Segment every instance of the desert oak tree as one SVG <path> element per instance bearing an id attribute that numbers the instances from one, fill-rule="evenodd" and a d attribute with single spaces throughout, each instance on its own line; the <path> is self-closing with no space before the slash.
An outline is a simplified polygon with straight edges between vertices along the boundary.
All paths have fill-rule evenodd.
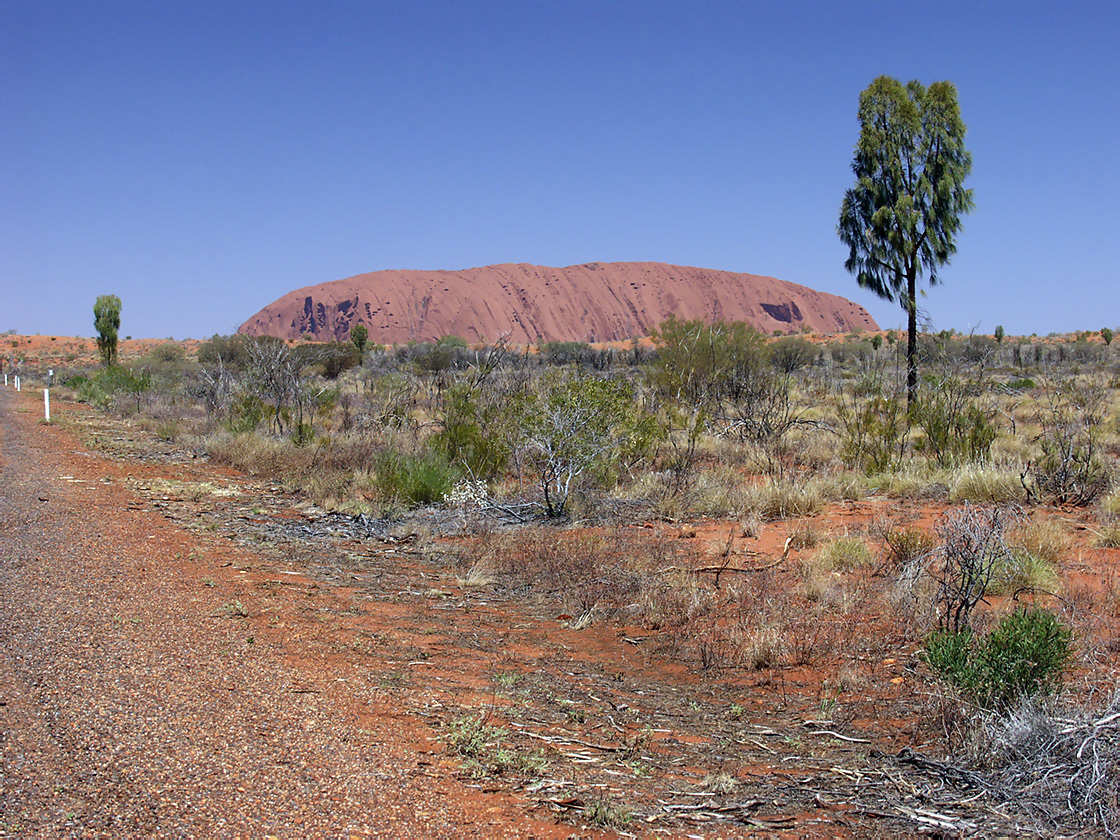
<path id="1" fill-rule="evenodd" d="M 927 88 L 915 80 L 905 85 L 890 76 L 879 76 L 860 94 L 858 116 L 861 128 L 852 164 L 857 183 L 844 194 L 838 228 L 839 237 L 851 250 L 844 267 L 856 276 L 859 284 L 887 300 L 898 299 L 908 316 L 907 375 L 907 401 L 913 405 L 917 391 L 916 343 L 917 323 L 916 289 L 919 278 L 927 274 L 931 286 L 939 283 L 938 268 L 948 263 L 956 248 L 954 239 L 962 226 L 961 216 L 973 208 L 972 190 L 962 186 L 971 169 L 971 156 L 964 146 L 966 127 L 961 118 L 956 88 L 949 82 L 935 82 Z"/>
<path id="2" fill-rule="evenodd" d="M 94 323 L 95 329 L 98 334 L 97 341 L 99 352 L 105 365 L 110 366 L 116 362 L 120 321 L 120 316 L 122 305 L 120 298 L 115 295 L 101 295 L 96 300 L 94 306 Z"/>

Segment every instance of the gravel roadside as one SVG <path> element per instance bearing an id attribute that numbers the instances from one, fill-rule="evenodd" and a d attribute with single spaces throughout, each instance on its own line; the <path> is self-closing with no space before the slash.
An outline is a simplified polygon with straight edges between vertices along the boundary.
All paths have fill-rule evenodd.
<path id="1" fill-rule="evenodd" d="M 39 423 L 36 401 L 6 389 L 0 392 L 0 758 L 0 836 L 391 836 L 396 837 L 555 836 L 558 826 L 529 820 L 510 797 L 469 791 L 449 773 L 432 772 L 433 763 L 400 724 L 399 710 L 362 707 L 343 682 L 313 693 L 289 689 L 324 675 L 302 672 L 246 637 L 242 626 L 221 613 L 220 592 L 209 596 L 197 582 L 211 567 L 185 572 L 179 559 L 192 552 L 192 535 L 133 505 L 134 495 L 107 475 L 104 462 L 82 448 L 64 428 Z"/>

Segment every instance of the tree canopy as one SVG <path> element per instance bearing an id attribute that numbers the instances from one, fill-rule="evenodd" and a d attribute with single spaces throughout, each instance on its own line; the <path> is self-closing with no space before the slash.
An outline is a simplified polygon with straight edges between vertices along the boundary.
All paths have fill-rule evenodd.
<path id="1" fill-rule="evenodd" d="M 95 329 L 98 334 L 97 343 L 100 355 L 105 365 L 110 366 L 116 363 L 120 322 L 120 316 L 122 305 L 120 298 L 115 295 L 101 295 L 96 300 L 94 306 L 94 323 Z"/>
<path id="2" fill-rule="evenodd" d="M 350 329 L 350 339 L 356 348 L 360 356 L 364 354 L 365 348 L 368 341 L 369 333 L 367 328 L 363 324 L 358 324 Z"/>
<path id="3" fill-rule="evenodd" d="M 972 190 L 962 186 L 971 169 L 971 156 L 964 146 L 966 127 L 961 118 L 956 88 L 949 81 L 935 82 L 927 88 L 917 81 L 904 84 L 889 76 L 879 76 L 860 94 L 858 115 L 861 129 L 852 164 L 857 183 L 844 195 L 838 228 L 839 237 L 851 250 L 844 267 L 857 277 L 858 284 L 887 300 L 899 300 L 909 319 L 907 398 L 913 403 L 917 388 L 916 349 L 917 279 L 927 275 L 931 286 L 939 282 L 938 270 L 956 253 L 955 237 L 962 227 L 961 217 L 973 208 Z"/>

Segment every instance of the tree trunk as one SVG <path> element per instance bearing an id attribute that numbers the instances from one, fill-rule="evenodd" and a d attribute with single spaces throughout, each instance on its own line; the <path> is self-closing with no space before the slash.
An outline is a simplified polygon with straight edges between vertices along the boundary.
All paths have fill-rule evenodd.
<path id="1" fill-rule="evenodd" d="M 918 381 L 916 355 L 917 348 L 916 305 L 916 273 L 912 272 L 908 278 L 907 300 L 908 328 L 907 359 L 907 402 L 908 408 L 913 408 L 917 400 Z"/>

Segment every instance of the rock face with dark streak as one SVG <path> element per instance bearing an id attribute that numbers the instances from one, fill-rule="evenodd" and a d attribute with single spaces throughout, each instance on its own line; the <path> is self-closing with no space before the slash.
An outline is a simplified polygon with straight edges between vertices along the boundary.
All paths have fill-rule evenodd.
<path id="1" fill-rule="evenodd" d="M 618 341 L 648 335 L 671 314 L 683 319 L 745 321 L 763 332 L 878 330 L 877 324 L 864 308 L 844 298 L 770 277 L 656 263 L 590 263 L 560 269 L 526 264 L 505 264 L 455 271 L 391 270 L 363 274 L 292 291 L 252 316 L 238 329 L 241 333 L 294 339 L 306 334 L 319 340 L 346 339 L 352 326 L 365 324 L 371 341 L 384 344 L 432 341 L 451 334 L 472 342 L 490 342 L 507 333 L 514 344 L 535 344 L 553 341 Z"/>

